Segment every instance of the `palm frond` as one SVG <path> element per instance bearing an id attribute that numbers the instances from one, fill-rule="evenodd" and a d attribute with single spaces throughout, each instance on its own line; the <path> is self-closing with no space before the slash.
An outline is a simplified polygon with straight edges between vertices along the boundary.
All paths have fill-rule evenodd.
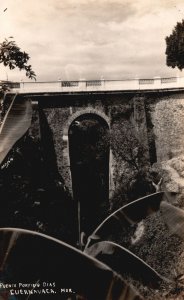
<path id="1" fill-rule="evenodd" d="M 86 246 L 86 248 L 93 244 L 95 242 L 108 239 L 113 233 L 117 232 L 121 232 L 122 229 L 127 228 L 131 225 L 139 222 L 148 216 L 156 212 L 160 209 L 160 205 L 161 201 L 165 200 L 170 201 L 170 197 L 171 198 L 176 196 L 171 193 L 167 192 L 159 192 L 140 198 L 120 208 L 113 213 L 104 220 L 95 230 L 89 237 Z"/>
<path id="2" fill-rule="evenodd" d="M 101 261 L 123 276 L 131 276 L 133 279 L 141 281 L 143 284 L 153 288 L 158 288 L 161 283 L 165 281 L 172 281 L 167 279 L 162 276 L 144 261 L 130 251 L 116 243 L 108 241 L 103 241 L 94 244 L 90 247 L 85 250 L 85 253 L 94 257 Z"/>
<path id="3" fill-rule="evenodd" d="M 16 283 L 23 282 L 35 283 L 39 282 L 41 287 L 44 282 L 55 282 L 56 287 L 52 289 L 57 293 L 52 295 L 52 299 L 59 299 L 61 298 L 66 300 L 69 297 L 66 293 L 66 297 L 60 293 L 61 288 L 71 287 L 72 291 L 72 298 L 75 294 L 80 296 L 80 299 L 91 300 L 138 300 L 142 299 L 134 289 L 129 285 L 115 272 L 109 267 L 96 259 L 57 239 L 35 232 L 21 229 L 9 228 L 2 228 L 0 231 L 0 263 L 1 277 L 5 283 L 10 282 Z M 29 299 L 35 299 L 33 294 Z M 23 295 L 21 299 L 27 299 Z"/>

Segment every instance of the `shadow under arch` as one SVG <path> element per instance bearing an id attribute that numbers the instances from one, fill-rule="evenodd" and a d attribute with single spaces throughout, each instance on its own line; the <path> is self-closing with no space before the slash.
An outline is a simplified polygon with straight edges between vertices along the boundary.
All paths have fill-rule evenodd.
<path id="1" fill-rule="evenodd" d="M 68 131 L 69 143 L 69 152 L 72 183 L 73 195 L 74 199 L 78 205 L 78 217 L 80 225 L 79 231 L 89 235 L 106 215 L 107 208 L 109 201 L 109 161 L 110 149 L 109 126 L 106 121 L 99 115 L 92 113 L 86 113 L 75 118 L 71 124 Z"/>

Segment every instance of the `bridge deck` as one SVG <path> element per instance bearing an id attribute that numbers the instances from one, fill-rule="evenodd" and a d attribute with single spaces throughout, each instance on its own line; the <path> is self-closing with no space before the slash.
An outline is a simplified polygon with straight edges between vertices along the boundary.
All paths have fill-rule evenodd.
<path id="1" fill-rule="evenodd" d="M 152 79 L 143 79 L 121 80 L 95 80 L 87 81 L 83 80 L 77 81 L 59 81 L 61 80 L 50 82 L 9 82 L 5 83 L 10 87 L 9 93 L 19 93 L 23 94 L 38 93 L 66 93 L 89 92 L 96 92 L 131 91 L 136 91 L 143 90 L 147 91 L 152 90 L 165 90 L 180 89 L 184 88 L 184 77 L 176 77 L 164 78 L 156 77 Z"/>

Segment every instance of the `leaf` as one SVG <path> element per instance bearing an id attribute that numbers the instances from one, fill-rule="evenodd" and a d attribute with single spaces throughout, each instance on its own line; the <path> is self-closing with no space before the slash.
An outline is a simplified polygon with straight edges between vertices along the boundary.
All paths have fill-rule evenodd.
<path id="1" fill-rule="evenodd" d="M 91 300 L 137 300 L 142 299 L 130 286 L 126 284 L 121 277 L 110 268 L 96 259 L 57 239 L 36 232 L 20 229 L 0 228 L 0 262 L 1 278 L 3 278 L 4 283 L 11 282 L 15 284 L 22 283 L 32 283 L 39 282 L 42 288 L 43 282 L 55 282 L 56 287 L 52 289 L 56 292 L 50 299 L 61 299 L 68 299 L 68 295 L 61 295 L 60 288 L 71 288 L 75 293 L 81 297 L 80 299 Z M 21 299 L 26 299 L 26 297 L 21 295 Z M 30 299 L 35 299 L 34 296 L 30 296 Z"/>
<path id="2" fill-rule="evenodd" d="M 117 232 L 121 232 L 122 229 L 127 228 L 131 225 L 139 222 L 151 214 L 157 212 L 160 208 L 160 203 L 165 199 L 169 199 L 174 197 L 172 193 L 166 192 L 157 192 L 134 201 L 120 208 L 113 213 L 104 220 L 96 229 L 88 239 L 87 243 L 86 248 L 93 244 L 95 241 L 92 237 L 97 235 L 102 240 L 108 239 L 113 233 Z"/>
<path id="3" fill-rule="evenodd" d="M 168 203 L 165 200 L 161 205 L 161 212 L 163 216 L 165 222 L 168 227 L 168 228 L 172 234 L 176 234 L 177 235 L 181 238 L 184 239 L 184 210 L 174 206 L 173 205 Z"/>
<path id="4" fill-rule="evenodd" d="M 130 251 L 123 247 L 113 242 L 107 241 L 101 241 L 103 242 L 98 242 L 94 244 L 90 247 L 85 250 L 85 253 L 94 257 L 106 264 L 121 275 L 123 276 L 128 275 L 132 277 L 133 279 L 141 281 L 144 284 L 150 287 L 154 288 L 158 288 L 160 284 L 164 281 L 170 281 L 162 276 L 141 259 L 134 254 Z"/>
<path id="5" fill-rule="evenodd" d="M 0 165 L 1 165 L 6 156 L 12 148 L 15 143 L 24 135 L 29 128 L 31 124 L 32 112 L 31 101 L 27 99 L 18 98 L 17 95 L 15 95 L 5 116 L 0 128 Z"/>
<path id="6" fill-rule="evenodd" d="M 31 65 L 27 65 L 28 61 L 29 61 L 30 57 L 26 52 L 21 50 L 16 44 L 15 41 L 14 41 L 6 39 L 1 43 L 0 44 L 0 63 L 3 63 L 6 67 L 7 65 L 10 69 L 14 69 L 16 67 L 20 70 L 26 70 L 26 76 L 29 78 L 37 80 L 36 79 L 36 75 L 32 69 Z"/>

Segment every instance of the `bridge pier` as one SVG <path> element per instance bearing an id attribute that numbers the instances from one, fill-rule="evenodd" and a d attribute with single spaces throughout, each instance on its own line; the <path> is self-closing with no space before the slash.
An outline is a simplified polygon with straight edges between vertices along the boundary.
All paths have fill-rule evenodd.
<path id="1" fill-rule="evenodd" d="M 148 165 L 150 164 L 150 161 L 149 149 L 148 140 L 147 124 L 146 120 L 145 101 L 145 96 L 135 96 L 133 100 L 134 113 L 133 114 L 133 122 L 135 130 L 136 136 L 139 142 L 142 146 L 144 150 L 144 156 L 142 157 L 143 161 L 144 159 L 143 164 L 145 164 L 145 160 Z"/>

